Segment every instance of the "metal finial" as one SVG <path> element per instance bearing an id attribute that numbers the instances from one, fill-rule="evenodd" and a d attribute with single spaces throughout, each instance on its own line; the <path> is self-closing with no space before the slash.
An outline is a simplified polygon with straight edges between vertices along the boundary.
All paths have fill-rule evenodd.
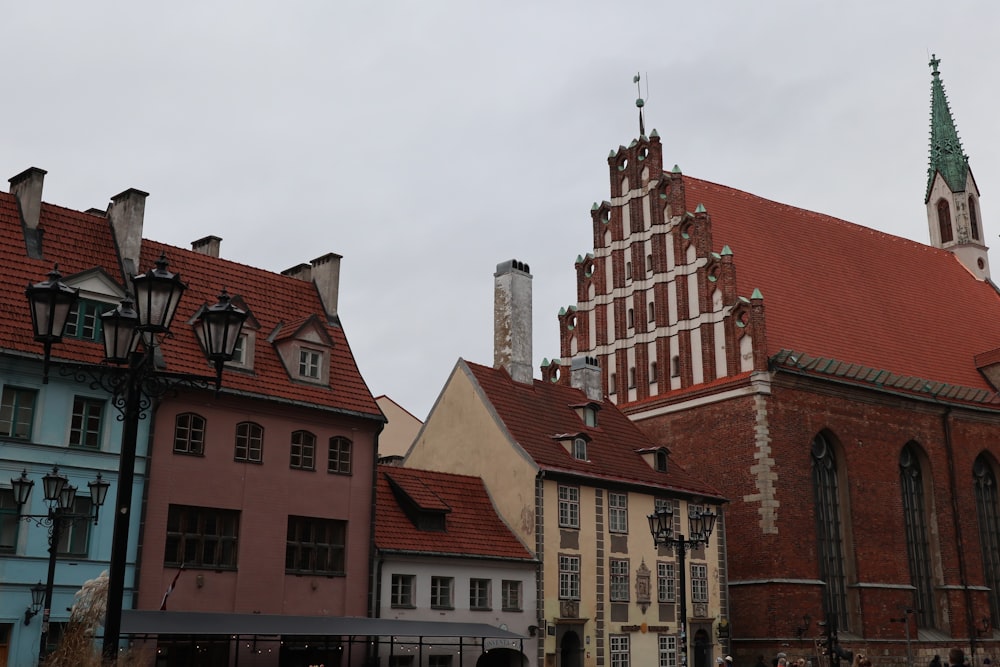
<path id="1" fill-rule="evenodd" d="M 643 109 L 645 103 L 641 95 L 641 77 L 638 72 L 633 78 L 633 82 L 637 85 L 639 96 L 636 100 L 636 105 L 639 110 L 639 115 L 640 137 L 645 137 Z"/>

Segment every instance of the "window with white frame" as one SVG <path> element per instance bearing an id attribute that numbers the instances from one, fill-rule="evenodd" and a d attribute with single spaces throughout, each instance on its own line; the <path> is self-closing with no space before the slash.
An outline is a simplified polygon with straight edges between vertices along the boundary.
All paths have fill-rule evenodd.
<path id="1" fill-rule="evenodd" d="M 629 599 L 629 561 L 622 559 L 611 559 L 609 564 L 610 576 L 610 598 L 612 602 L 627 602 Z"/>
<path id="2" fill-rule="evenodd" d="M 0 436 L 23 439 L 30 439 L 37 394 L 37 390 L 4 386 L 0 400 Z"/>
<path id="3" fill-rule="evenodd" d="M 300 377 L 312 379 L 320 379 L 320 366 L 323 356 L 321 352 L 309 349 L 300 349 L 299 354 L 299 373 Z"/>
<path id="4" fill-rule="evenodd" d="M 414 606 L 415 594 L 415 575 L 403 574 L 393 574 L 391 578 L 390 603 L 392 607 L 401 607 L 408 608 Z"/>
<path id="5" fill-rule="evenodd" d="M 629 635 L 615 635 L 613 634 L 609 636 L 610 643 L 611 667 L 629 667 L 630 662 Z"/>
<path id="6" fill-rule="evenodd" d="M 491 579 L 470 579 L 470 592 L 469 605 L 471 610 L 487 610 L 491 609 Z"/>
<path id="7" fill-rule="evenodd" d="M 234 460 L 255 463 L 262 463 L 262 456 L 263 428 L 258 424 L 251 422 L 242 422 L 237 424 L 234 456 Z"/>
<path id="8" fill-rule="evenodd" d="M 522 611 L 522 582 L 518 580 L 502 580 L 502 610 L 507 611 Z"/>
<path id="9" fill-rule="evenodd" d="M 675 601 L 676 591 L 676 570 L 675 563 L 669 562 L 657 562 L 657 592 L 658 602 L 663 603 L 671 603 Z"/>
<path id="10" fill-rule="evenodd" d="M 586 461 L 587 459 L 587 442 L 585 438 L 579 437 L 574 439 L 572 449 L 574 459 Z"/>
<path id="11" fill-rule="evenodd" d="M 703 564 L 691 564 L 691 579 L 692 603 L 708 603 L 708 588 L 707 565 Z"/>
<path id="12" fill-rule="evenodd" d="M 560 527 L 579 528 L 579 487 L 564 486 L 560 485 L 558 488 L 559 510 L 559 523 Z"/>
<path id="13" fill-rule="evenodd" d="M 559 555 L 559 599 L 580 600 L 580 558 L 576 556 Z"/>
<path id="14" fill-rule="evenodd" d="M 627 501 L 627 494 L 611 492 L 608 494 L 609 516 L 609 531 L 619 533 L 628 533 Z"/>
<path id="15" fill-rule="evenodd" d="M 313 433 L 303 430 L 297 430 L 292 433 L 290 447 L 290 468 L 309 470 L 313 470 L 314 468 L 316 437 Z"/>
<path id="16" fill-rule="evenodd" d="M 206 422 L 202 416 L 194 413 L 182 413 L 175 416 L 175 425 L 173 451 L 177 453 L 199 455 L 204 453 Z"/>
<path id="17" fill-rule="evenodd" d="M 431 579 L 431 607 L 439 609 L 449 609 L 453 608 L 454 578 L 450 577 L 433 576 Z"/>
<path id="18" fill-rule="evenodd" d="M 20 509 L 15 500 L 13 489 L 0 488 L 0 553 L 10 553 L 14 551 L 17 544 L 18 529 L 20 522 Z"/>
<path id="19" fill-rule="evenodd" d="M 677 640 L 676 636 L 662 634 L 658 636 L 658 667 L 677 667 Z"/>
<path id="20" fill-rule="evenodd" d="M 78 396 L 74 399 L 69 438 L 70 446 L 84 447 L 96 449 L 100 447 L 104 401 L 92 398 Z"/>
<path id="21" fill-rule="evenodd" d="M 233 351 L 233 355 L 230 363 L 241 366 L 245 366 L 247 362 L 248 334 L 244 333 L 241 333 L 238 337 Z"/>

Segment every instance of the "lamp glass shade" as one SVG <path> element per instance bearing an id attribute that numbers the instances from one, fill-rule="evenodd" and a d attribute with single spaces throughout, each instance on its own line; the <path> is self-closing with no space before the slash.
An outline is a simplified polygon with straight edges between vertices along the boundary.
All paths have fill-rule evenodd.
<path id="1" fill-rule="evenodd" d="M 38 583 L 30 588 L 32 603 L 31 602 L 32 609 L 36 612 L 41 609 L 44 603 L 46 591 L 46 587 L 40 580 Z"/>
<path id="2" fill-rule="evenodd" d="M 168 331 L 182 295 L 187 287 L 180 279 L 178 275 L 167 270 L 168 262 L 162 254 L 155 267 L 144 274 L 133 277 L 133 283 L 136 305 L 139 314 L 141 330 L 153 333 L 164 333 Z"/>
<path id="3" fill-rule="evenodd" d="M 11 484 L 14 495 L 15 502 L 19 508 L 26 504 L 31 491 L 34 485 L 34 481 L 28 478 L 25 469 L 19 478 L 11 478 Z"/>
<path id="4" fill-rule="evenodd" d="M 63 475 L 58 472 L 58 468 L 54 468 L 51 472 L 47 473 L 43 478 L 43 487 L 45 500 L 51 502 L 55 502 L 59 501 L 64 488 L 68 484 L 68 479 Z"/>
<path id="5" fill-rule="evenodd" d="M 202 328 L 202 339 L 205 345 L 206 355 L 211 362 L 226 362 L 232 360 L 234 351 L 239 339 L 244 323 L 248 316 L 246 311 L 233 305 L 230 297 L 224 288 L 217 303 L 203 310 L 200 319 L 200 324 Z"/>
<path id="6" fill-rule="evenodd" d="M 79 297 L 78 290 L 71 288 L 61 281 L 61 276 L 56 265 L 48 275 L 48 280 L 31 285 L 26 290 L 26 295 L 29 301 L 35 340 L 48 343 L 55 343 L 61 340 L 71 310 Z"/>
<path id="7" fill-rule="evenodd" d="M 715 523 L 718 517 L 717 512 L 713 510 L 706 510 L 703 513 L 704 528 L 703 529 L 706 542 L 714 530 Z"/>
<path id="8" fill-rule="evenodd" d="M 653 514 L 648 515 L 650 530 L 654 540 L 654 545 L 659 546 L 664 544 L 673 536 L 673 513 L 671 509 L 667 508 L 657 509 Z"/>
<path id="9" fill-rule="evenodd" d="M 72 485 L 65 484 L 59 496 L 59 508 L 64 511 L 72 511 L 75 505 L 77 491 L 77 487 Z"/>
<path id="10" fill-rule="evenodd" d="M 131 298 L 127 297 L 115 309 L 101 314 L 102 332 L 105 350 L 105 358 L 109 363 L 123 364 L 127 362 L 138 341 L 139 314 L 135 309 Z"/>
<path id="11" fill-rule="evenodd" d="M 110 483 L 102 479 L 101 473 L 98 473 L 95 481 L 88 482 L 92 504 L 95 509 L 100 507 L 104 504 L 110 485 Z"/>

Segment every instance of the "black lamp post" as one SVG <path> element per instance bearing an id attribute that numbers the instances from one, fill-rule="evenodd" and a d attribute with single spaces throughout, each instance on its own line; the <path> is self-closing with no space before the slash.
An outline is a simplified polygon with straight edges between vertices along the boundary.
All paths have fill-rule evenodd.
<path id="1" fill-rule="evenodd" d="M 223 365 L 231 359 L 248 313 L 232 304 L 225 290 L 215 305 L 202 307 L 196 316 L 200 321 L 200 340 L 207 358 L 215 367 L 215 377 L 167 372 L 156 368 L 155 352 L 162 339 L 171 335 L 170 326 L 186 286 L 175 273 L 169 272 L 166 257 L 161 255 L 154 269 L 132 278 L 135 302 L 128 295 L 115 309 L 101 315 L 106 364 L 66 364 L 63 372 L 111 393 L 115 407 L 122 413 L 123 426 L 109 580 L 107 614 L 104 626 L 103 653 L 108 660 L 117 657 L 120 634 L 139 420 L 152 401 L 181 385 L 202 388 L 214 387 L 217 395 L 220 389 Z M 77 292 L 62 283 L 57 270 L 53 269 L 47 281 L 29 287 L 27 291 L 36 338 L 46 346 L 42 373 L 47 373 L 51 345 L 61 340 L 68 315 L 78 297 Z"/>
<path id="2" fill-rule="evenodd" d="M 680 593 L 679 651 L 680 655 L 679 666 L 683 667 L 687 666 L 687 582 L 685 556 L 689 550 L 703 544 L 707 544 L 718 516 L 714 511 L 695 508 L 689 509 L 689 538 L 682 534 L 675 534 L 673 526 L 674 515 L 672 505 L 668 504 L 647 516 L 655 547 L 668 547 L 674 550 L 678 558 Z"/>
<path id="3" fill-rule="evenodd" d="M 40 527 L 48 527 L 49 554 L 46 586 L 32 587 L 32 607 L 25 611 L 25 625 L 42 608 L 43 614 L 39 650 L 39 664 L 45 658 L 54 583 L 55 568 L 62 527 L 65 522 L 92 521 L 97 525 L 100 506 L 104 504 L 110 484 L 98 474 L 96 480 L 88 483 L 91 500 L 91 511 L 85 515 L 74 512 L 77 488 L 69 484 L 67 477 L 59 473 L 57 467 L 43 477 L 43 490 L 48 509 L 47 514 L 41 515 L 19 514 L 19 518 L 33 522 Z M 24 470 L 19 478 L 12 478 L 11 483 L 19 513 L 27 502 L 34 483 Z M 42 597 L 42 605 L 38 604 Z"/>

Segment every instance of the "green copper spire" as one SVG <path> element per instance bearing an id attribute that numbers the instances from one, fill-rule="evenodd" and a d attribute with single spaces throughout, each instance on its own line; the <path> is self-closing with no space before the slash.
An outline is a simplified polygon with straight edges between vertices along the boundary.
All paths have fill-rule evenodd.
<path id="1" fill-rule="evenodd" d="M 961 192 L 965 190 L 968 171 L 968 157 L 963 152 L 962 148 L 941 79 L 938 67 L 940 61 L 933 54 L 929 64 L 932 71 L 931 127 L 930 154 L 927 188 L 925 195 L 925 203 L 929 196 L 935 173 L 940 172 L 951 190 L 955 192 Z"/>

